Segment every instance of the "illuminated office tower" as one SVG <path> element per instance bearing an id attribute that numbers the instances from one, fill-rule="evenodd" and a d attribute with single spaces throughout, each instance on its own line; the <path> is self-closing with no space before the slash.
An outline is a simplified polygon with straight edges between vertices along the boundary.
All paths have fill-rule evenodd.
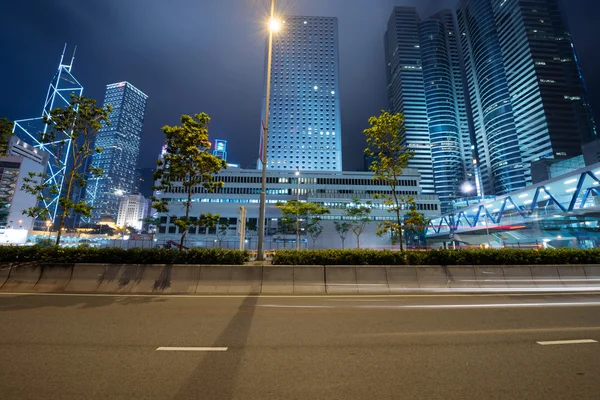
<path id="1" fill-rule="evenodd" d="M 298 170 L 342 171 L 341 124 L 339 95 L 338 26 L 337 18 L 288 16 L 283 21 L 281 30 L 274 35 L 273 50 L 267 165 L 268 169 L 287 170 Z"/>
<path id="2" fill-rule="evenodd" d="M 65 61 L 65 53 L 67 46 L 65 45 L 57 70 L 50 84 L 40 117 L 15 121 L 13 131 L 16 136 L 36 148 L 46 151 L 48 150 L 46 144 L 40 142 L 40 135 L 47 133 L 53 128 L 44 123 L 44 117 L 50 116 L 50 112 L 56 108 L 68 109 L 71 99 L 71 95 L 82 96 L 84 88 L 77 80 L 72 73 L 72 68 L 75 55 L 75 50 L 68 65 Z M 45 199 L 39 204 L 49 210 L 49 217 L 53 222 L 56 217 L 59 206 L 58 202 L 62 194 L 64 177 L 69 171 L 71 166 L 69 162 L 70 157 L 71 141 L 69 136 L 65 132 L 57 134 L 56 139 L 64 141 L 66 151 L 62 154 L 54 154 L 50 150 L 45 171 L 48 188 L 44 194 Z"/>
<path id="3" fill-rule="evenodd" d="M 405 144 L 408 149 L 414 151 L 414 156 L 409 162 L 409 167 L 417 169 L 421 175 L 421 182 L 423 194 L 433 194 L 435 189 L 430 137 L 427 113 L 419 37 L 419 27 L 420 19 L 414 7 L 395 7 L 389 20 L 385 40 L 385 48 L 389 105 L 391 113 L 403 113 L 405 120 Z"/>
<path id="4" fill-rule="evenodd" d="M 97 222 L 104 216 L 110 216 L 117 220 L 121 196 L 137 193 L 139 177 L 137 172 L 142 128 L 147 100 L 147 96 L 128 82 L 121 82 L 107 85 L 105 96 L 104 106 L 111 105 L 113 110 L 109 117 L 110 125 L 105 126 L 98 132 L 95 146 L 104 149 L 101 153 L 94 154 L 91 162 L 93 167 L 102 168 L 103 176 L 89 179 L 87 183 L 85 199 L 87 204 L 93 206 L 91 222 Z"/>
<path id="5" fill-rule="evenodd" d="M 431 147 L 431 153 L 436 194 L 439 196 L 443 211 L 451 211 L 452 201 L 462 196 L 460 188 L 465 181 L 473 181 L 472 147 L 466 105 L 457 35 L 455 28 L 453 15 L 450 10 L 444 10 L 419 23 L 419 35 L 424 86 Z"/>

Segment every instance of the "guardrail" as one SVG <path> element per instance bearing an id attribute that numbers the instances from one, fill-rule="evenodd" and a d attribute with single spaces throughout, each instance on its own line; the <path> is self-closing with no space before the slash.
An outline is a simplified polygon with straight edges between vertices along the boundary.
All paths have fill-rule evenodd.
<path id="1" fill-rule="evenodd" d="M 0 292 L 64 292 L 77 293 L 214 294 L 376 294 L 430 293 L 527 292 L 600 291 L 600 265 L 493 266 L 305 266 L 155 265 L 81 264 L 0 264 Z"/>

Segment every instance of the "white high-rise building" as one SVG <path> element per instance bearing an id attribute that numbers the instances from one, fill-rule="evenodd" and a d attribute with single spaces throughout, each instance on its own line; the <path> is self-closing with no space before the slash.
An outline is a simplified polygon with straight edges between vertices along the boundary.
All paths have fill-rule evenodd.
<path id="1" fill-rule="evenodd" d="M 148 211 L 148 203 L 144 196 L 139 194 L 133 195 L 126 195 L 121 198 L 117 220 L 117 226 L 125 226 L 133 228 L 137 230 L 141 230 L 143 226 L 142 220 L 147 217 Z"/>
<path id="2" fill-rule="evenodd" d="M 274 35 L 273 49 L 267 165 L 269 169 L 286 170 L 342 171 L 341 125 L 339 87 L 338 36 L 338 18 L 317 17 L 287 16 L 283 21 L 281 30 Z"/>

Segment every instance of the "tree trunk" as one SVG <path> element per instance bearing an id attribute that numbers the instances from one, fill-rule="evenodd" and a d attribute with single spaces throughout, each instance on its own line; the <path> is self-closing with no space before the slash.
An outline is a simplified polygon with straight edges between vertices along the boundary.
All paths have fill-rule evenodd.
<path id="1" fill-rule="evenodd" d="M 342 249 L 345 249 L 345 238 L 342 238 Z"/>
<path id="2" fill-rule="evenodd" d="M 356 235 L 357 237 L 357 249 L 360 249 L 360 235 Z"/>
<path id="3" fill-rule="evenodd" d="M 186 205 L 186 212 L 185 217 L 186 225 L 188 220 L 190 207 L 191 207 L 191 188 L 188 188 L 188 199 Z M 188 229 L 187 226 L 186 227 L 183 231 L 182 234 L 180 241 L 180 246 L 179 250 L 182 251 L 183 249 L 184 244 Z"/>

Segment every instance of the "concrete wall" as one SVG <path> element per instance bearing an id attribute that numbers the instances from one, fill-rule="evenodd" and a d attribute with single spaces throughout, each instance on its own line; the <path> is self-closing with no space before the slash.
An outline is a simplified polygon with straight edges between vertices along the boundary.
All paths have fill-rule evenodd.
<path id="1" fill-rule="evenodd" d="M 132 265 L 98 264 L 0 265 L 0 292 L 51 292 L 173 294 L 179 293 L 220 294 L 389 294 L 440 292 L 444 293 L 600 291 L 600 265 L 493 266 L 269 266 L 193 265 Z"/>

